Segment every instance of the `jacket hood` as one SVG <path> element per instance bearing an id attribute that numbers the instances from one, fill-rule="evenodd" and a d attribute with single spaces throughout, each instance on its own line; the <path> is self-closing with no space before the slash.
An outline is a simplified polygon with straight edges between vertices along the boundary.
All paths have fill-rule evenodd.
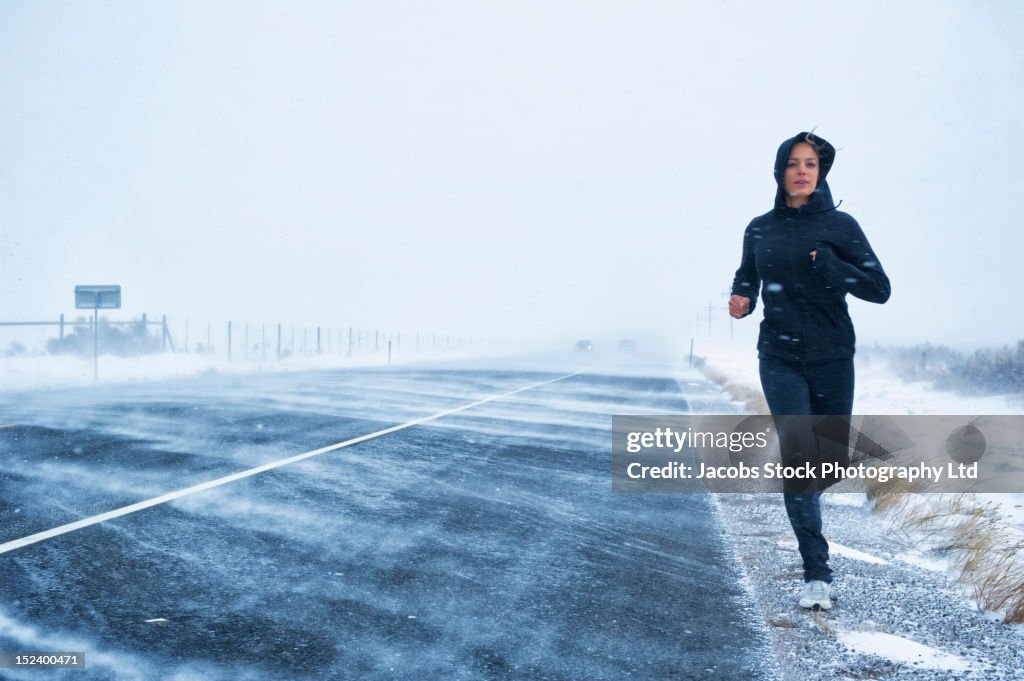
<path id="1" fill-rule="evenodd" d="M 784 141 L 778 149 L 774 168 L 774 175 L 777 185 L 777 191 L 775 201 L 775 209 L 787 209 L 783 186 L 785 169 L 793 146 L 801 142 L 808 142 L 818 147 L 819 163 L 819 175 L 817 185 L 804 209 L 807 212 L 818 212 L 835 209 L 835 205 L 826 179 L 835 159 L 835 147 L 822 138 L 810 132 L 801 132 L 796 135 Z"/>

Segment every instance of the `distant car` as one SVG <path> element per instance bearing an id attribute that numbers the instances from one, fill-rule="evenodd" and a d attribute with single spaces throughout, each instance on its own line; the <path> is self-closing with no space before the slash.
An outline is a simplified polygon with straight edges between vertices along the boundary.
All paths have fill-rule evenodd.
<path id="1" fill-rule="evenodd" d="M 578 351 L 592 351 L 593 349 L 592 341 L 583 339 L 576 342 L 575 349 Z"/>
<path id="2" fill-rule="evenodd" d="M 619 341 L 618 346 L 618 350 L 621 352 L 635 352 L 637 348 L 636 342 L 631 339 L 624 339 Z"/>

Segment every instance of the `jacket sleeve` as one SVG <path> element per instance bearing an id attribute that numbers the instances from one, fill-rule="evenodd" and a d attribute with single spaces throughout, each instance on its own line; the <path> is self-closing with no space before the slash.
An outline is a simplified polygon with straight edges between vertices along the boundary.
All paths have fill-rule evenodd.
<path id="1" fill-rule="evenodd" d="M 842 238 L 817 242 L 815 246 L 817 252 L 812 267 L 821 274 L 829 284 L 840 290 L 866 301 L 881 304 L 886 302 L 891 294 L 891 285 L 889 280 L 858 223 L 850 216 L 848 224 L 842 225 Z"/>
<path id="2" fill-rule="evenodd" d="M 751 302 L 747 316 L 753 312 L 756 306 L 760 284 L 760 279 L 756 268 L 753 245 L 755 228 L 752 221 L 744 231 L 741 261 L 740 266 L 735 274 L 731 289 L 731 294 L 747 297 Z"/>

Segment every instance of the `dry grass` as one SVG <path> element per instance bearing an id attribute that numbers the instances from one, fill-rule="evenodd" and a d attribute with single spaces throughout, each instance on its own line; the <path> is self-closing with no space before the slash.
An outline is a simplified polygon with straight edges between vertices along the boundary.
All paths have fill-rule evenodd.
<path id="1" fill-rule="evenodd" d="M 812 610 L 810 613 L 811 617 L 817 626 L 830 635 L 835 638 L 836 630 L 828 620 L 824 611 Z"/>
<path id="2" fill-rule="evenodd" d="M 907 495 L 923 491 L 924 485 L 919 481 L 911 481 L 901 478 L 892 478 L 883 483 L 879 482 L 875 479 L 869 479 L 865 482 L 867 499 L 873 503 L 873 508 L 877 511 L 883 511 L 892 512 L 900 510 L 906 503 L 908 499 Z"/>
<path id="3" fill-rule="evenodd" d="M 1005 623 L 1024 623 L 1024 541 L 1007 529 L 1005 520 L 994 504 L 980 502 L 971 494 L 929 495 L 914 500 L 904 495 L 895 495 L 903 498 L 887 506 L 891 522 L 895 528 L 915 531 L 952 555 L 951 564 L 958 578 L 981 608 L 1002 613 Z"/>
<path id="4" fill-rule="evenodd" d="M 741 402 L 748 413 L 766 415 L 770 413 L 762 391 L 729 380 L 727 376 L 711 367 L 705 362 L 699 367 L 701 371 L 708 380 L 722 388 L 734 401 Z"/>

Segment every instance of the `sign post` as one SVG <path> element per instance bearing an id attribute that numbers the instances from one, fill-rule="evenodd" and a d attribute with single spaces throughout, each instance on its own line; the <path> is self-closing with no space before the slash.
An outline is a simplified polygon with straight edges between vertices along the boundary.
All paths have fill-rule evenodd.
<path id="1" fill-rule="evenodd" d="M 117 285 L 76 285 L 75 290 L 75 301 L 76 309 L 93 309 L 94 313 L 93 326 L 94 382 L 98 381 L 98 309 L 121 309 L 121 287 Z"/>

